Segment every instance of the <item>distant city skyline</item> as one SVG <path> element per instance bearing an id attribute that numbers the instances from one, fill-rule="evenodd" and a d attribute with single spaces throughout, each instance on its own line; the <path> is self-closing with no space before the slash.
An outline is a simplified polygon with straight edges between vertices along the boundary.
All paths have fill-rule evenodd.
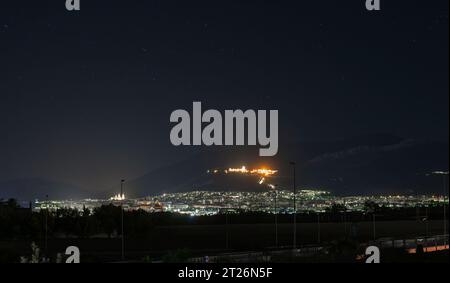
<path id="1" fill-rule="evenodd" d="M 124 195 L 120 197 L 114 196 L 110 198 L 100 199 L 70 200 L 57 200 L 53 199 L 34 201 L 35 210 L 46 209 L 55 210 L 64 208 L 77 209 L 81 212 L 86 208 L 92 211 L 100 206 L 109 204 L 118 205 L 125 204 L 125 210 L 143 210 L 149 212 L 169 212 L 194 216 L 205 216 L 228 212 L 254 212 L 275 213 L 274 201 L 276 192 L 277 202 L 276 212 L 282 214 L 293 214 L 293 192 L 285 190 L 269 190 L 264 192 L 218 192 L 196 191 L 181 193 L 174 193 L 136 198 L 128 198 Z M 367 202 L 373 202 L 381 207 L 392 208 L 397 208 L 437 206 L 448 202 L 448 196 L 438 195 L 387 195 L 365 196 L 348 196 L 344 197 L 334 196 L 328 191 L 313 189 L 299 189 L 297 194 L 298 212 L 311 212 L 324 213 L 335 205 L 340 205 L 349 211 L 364 211 Z"/>

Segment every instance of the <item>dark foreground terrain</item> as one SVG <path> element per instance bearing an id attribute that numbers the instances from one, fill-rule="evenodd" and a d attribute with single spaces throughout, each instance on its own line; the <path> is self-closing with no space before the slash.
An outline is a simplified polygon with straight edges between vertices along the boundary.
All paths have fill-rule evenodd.
<path id="1" fill-rule="evenodd" d="M 293 236 L 293 224 L 278 224 L 278 247 L 276 249 L 275 224 L 230 224 L 228 225 L 197 225 L 157 226 L 147 238 L 125 238 L 125 245 L 126 261 L 182 261 L 192 257 L 199 257 L 233 252 L 252 251 L 262 251 L 288 249 L 292 246 Z M 339 241 L 350 242 L 354 245 L 373 241 L 375 228 L 375 237 L 379 240 L 402 239 L 412 239 L 443 234 L 443 220 L 427 221 L 409 221 L 384 221 L 375 223 L 371 222 L 347 223 L 297 223 L 297 247 L 339 245 Z M 55 237 L 48 239 L 48 254 L 51 258 L 55 258 L 57 253 L 64 253 L 67 246 L 76 246 L 80 248 L 82 262 L 109 262 L 120 261 L 121 239 L 116 237 L 109 238 L 105 235 L 98 235 L 90 238 L 69 238 Z M 0 261 L 5 262 L 18 262 L 21 256 L 31 256 L 30 240 L 1 240 L 0 245 Z M 427 261 L 448 261 L 448 251 L 423 255 L 410 255 L 406 253 L 390 252 L 390 261 L 411 262 L 418 261 L 422 258 Z M 293 260 L 282 256 L 272 256 L 271 261 L 329 262 L 335 259 L 327 255 L 307 256 Z M 45 252 L 45 240 L 39 240 L 35 242 Z"/>

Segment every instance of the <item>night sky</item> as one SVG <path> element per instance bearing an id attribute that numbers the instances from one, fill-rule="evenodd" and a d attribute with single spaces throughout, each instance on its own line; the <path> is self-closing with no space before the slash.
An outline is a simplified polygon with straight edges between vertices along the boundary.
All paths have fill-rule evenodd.
<path id="1" fill-rule="evenodd" d="M 31 1 L 1 0 L 0 8 L 0 178 L 4 180 L 40 178 L 58 181 L 93 190 L 105 189 L 124 177 L 135 178 L 163 165 L 172 163 L 203 148 L 175 148 L 169 141 L 171 111 L 182 108 L 191 111 L 192 101 L 202 101 L 204 108 L 227 109 L 278 109 L 280 114 L 280 144 L 301 140 L 329 140 L 381 132 L 417 139 L 448 140 L 449 97 L 448 80 L 448 1 L 382 1 L 382 12 L 367 12 L 363 0 L 341 1 L 198 1 L 147 0 L 131 1 L 81 0 L 81 12 L 66 12 L 64 0 L 41 0 Z"/>

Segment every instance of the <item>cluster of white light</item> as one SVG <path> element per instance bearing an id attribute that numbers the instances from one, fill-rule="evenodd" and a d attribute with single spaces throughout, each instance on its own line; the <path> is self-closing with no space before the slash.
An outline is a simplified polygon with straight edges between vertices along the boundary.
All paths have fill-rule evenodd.
<path id="1" fill-rule="evenodd" d="M 110 198 L 110 200 L 117 201 L 125 200 L 125 195 L 123 194 L 118 194 Z"/>
<path id="2" fill-rule="evenodd" d="M 449 172 L 447 171 L 435 171 L 433 172 L 432 173 L 432 174 L 439 175 L 449 175 Z"/>
<path id="3" fill-rule="evenodd" d="M 245 174 L 249 173 L 249 170 L 245 167 L 247 166 L 243 166 L 240 168 L 230 168 L 226 171 L 232 173 L 240 173 Z"/>

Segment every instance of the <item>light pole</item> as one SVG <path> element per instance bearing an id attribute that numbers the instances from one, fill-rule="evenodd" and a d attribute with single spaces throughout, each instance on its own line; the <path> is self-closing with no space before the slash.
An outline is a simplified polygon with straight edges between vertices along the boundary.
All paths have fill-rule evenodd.
<path id="1" fill-rule="evenodd" d="M 429 236 L 429 217 L 428 206 L 426 206 L 425 211 L 426 215 L 424 219 L 425 223 L 426 233 L 426 238 L 430 237 Z"/>
<path id="2" fill-rule="evenodd" d="M 443 205 L 444 211 L 443 210 L 444 226 L 444 235 L 448 234 L 447 233 L 447 219 L 446 204 L 447 186 L 447 180 L 449 173 L 450 172 L 439 172 L 443 177 L 443 191 L 444 189 L 443 195 L 444 201 Z"/>
<path id="3" fill-rule="evenodd" d="M 275 223 L 275 246 L 277 249 L 278 245 L 278 222 L 277 217 L 278 213 L 277 202 L 277 186 L 279 185 L 275 185 L 274 188 L 274 205 Z"/>
<path id="4" fill-rule="evenodd" d="M 443 227 L 444 235 L 448 234 L 447 233 L 447 219 L 446 204 L 447 186 L 447 180 L 449 173 L 448 171 L 436 171 L 432 173 L 435 175 L 441 175 L 443 178 L 443 200 L 444 198 L 443 207 Z"/>
<path id="5" fill-rule="evenodd" d="M 296 199 L 296 163 L 292 161 L 291 160 L 290 164 L 293 168 L 293 200 L 294 202 L 293 207 L 294 213 L 293 226 L 294 226 L 293 233 L 293 249 L 295 250 L 297 245 L 296 242 L 297 232 L 296 221 L 297 216 Z"/>
<path id="6" fill-rule="evenodd" d="M 121 238 L 121 259 L 123 260 L 125 259 L 124 248 L 124 214 L 123 203 L 124 199 L 123 186 L 125 182 L 125 181 L 123 178 L 121 181 L 121 193 L 120 197 L 121 201 Z"/>
<path id="7" fill-rule="evenodd" d="M 49 197 L 50 196 L 46 195 L 46 205 L 45 222 L 45 252 L 47 256 L 48 254 L 48 223 L 49 205 Z"/>
<path id="8" fill-rule="evenodd" d="M 320 212 L 317 212 L 317 216 L 318 232 L 318 244 L 320 244 L 321 240 L 321 229 L 320 216 Z"/>
<path id="9" fill-rule="evenodd" d="M 347 238 L 347 217 L 346 210 L 347 212 L 345 197 L 344 199 L 344 203 L 343 212 L 344 212 L 343 216 L 344 232 L 344 237 Z"/>
<path id="10" fill-rule="evenodd" d="M 447 186 L 447 181 L 449 172 L 445 172 L 445 174 L 443 174 L 443 182 L 444 196 L 443 194 L 444 202 L 444 206 L 443 204 L 444 210 L 443 216 L 444 218 L 444 235 L 448 234 L 447 233 L 447 219 L 446 204 Z"/>
<path id="11" fill-rule="evenodd" d="M 376 241 L 376 216 L 374 212 L 372 216 L 373 216 L 373 240 Z"/>
<path id="12" fill-rule="evenodd" d="M 229 225 L 228 221 L 229 223 L 228 216 L 228 211 L 225 211 L 225 225 L 226 223 L 225 228 L 226 236 L 225 241 L 226 239 L 226 250 L 230 249 L 229 248 Z"/>

